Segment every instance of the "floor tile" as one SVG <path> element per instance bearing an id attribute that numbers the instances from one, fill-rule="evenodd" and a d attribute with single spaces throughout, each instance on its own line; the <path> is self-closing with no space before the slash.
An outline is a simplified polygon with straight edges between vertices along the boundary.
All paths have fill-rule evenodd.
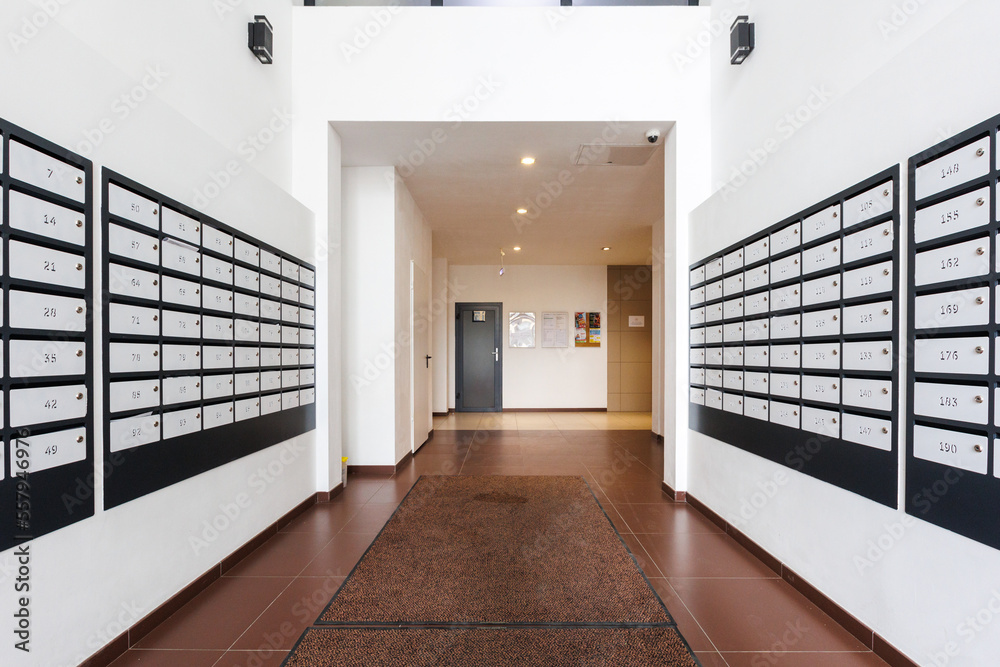
<path id="1" fill-rule="evenodd" d="M 757 559 L 727 535 L 716 533 L 676 533 L 672 534 L 638 534 L 638 539 L 663 574 L 668 577 L 721 577 L 778 578 L 777 574 Z"/>
<path id="2" fill-rule="evenodd" d="M 408 476 L 400 476 L 392 479 L 385 484 L 373 495 L 368 504 L 380 504 L 391 503 L 397 505 L 402 501 L 412 488 L 416 480 Z"/>
<path id="3" fill-rule="evenodd" d="M 230 648 L 235 649 L 265 652 L 276 649 L 290 650 L 307 626 L 313 625 L 344 581 L 344 577 L 305 577 L 296 579 L 273 601 L 261 615 L 236 641 Z"/>
<path id="4" fill-rule="evenodd" d="M 262 612 L 291 583 L 292 577 L 222 577 L 136 643 L 135 648 L 154 649 L 228 649 L 233 643 L 256 619 Z"/>
<path id="5" fill-rule="evenodd" d="M 618 503 L 615 508 L 630 527 L 630 533 L 723 533 L 724 531 L 691 506 L 683 503 L 654 503 L 640 504 Z"/>
<path id="6" fill-rule="evenodd" d="M 376 534 L 348 533 L 341 532 L 306 566 L 299 576 L 347 576 L 375 538 Z"/>
<path id="7" fill-rule="evenodd" d="M 701 663 L 703 667 L 728 667 L 728 664 L 721 654 L 713 652 L 706 652 L 696 652 L 696 656 Z"/>
<path id="8" fill-rule="evenodd" d="M 335 501 L 328 503 L 320 503 L 315 505 L 284 527 L 280 532 L 314 532 L 327 534 L 331 537 L 342 529 L 345 524 L 350 520 L 362 505 Z"/>
<path id="9" fill-rule="evenodd" d="M 370 502 L 361 508 L 358 512 L 344 527 L 342 533 L 378 533 L 396 510 L 398 503 L 380 503 Z"/>
<path id="10" fill-rule="evenodd" d="M 678 629 L 695 652 L 716 652 L 716 648 L 693 616 L 665 578 L 655 577 L 649 577 L 650 583 L 661 599 L 677 625 Z"/>
<path id="11" fill-rule="evenodd" d="M 726 652 L 721 654 L 730 667 L 816 667 L 884 667 L 888 664 L 872 652 L 867 652 L 774 652 L 767 651 L 763 652 L 744 652 L 740 653 Z"/>
<path id="12" fill-rule="evenodd" d="M 284 650 L 263 649 L 254 651 L 227 651 L 214 667 L 280 667 L 289 653 Z"/>
<path id="13" fill-rule="evenodd" d="M 110 667 L 175 667 L 180 664 L 189 667 L 213 667 L 225 652 L 214 650 L 147 650 L 131 649 L 110 664 Z"/>
<path id="14" fill-rule="evenodd" d="M 268 576 L 295 576 L 333 539 L 333 535 L 317 532 L 290 532 L 277 534 L 230 569 L 224 576 L 240 577 L 249 576 L 261 577 Z"/>
<path id="15" fill-rule="evenodd" d="M 708 635 L 719 651 L 775 651 L 779 652 L 842 651 L 866 651 L 866 647 L 824 613 L 815 607 L 783 580 L 777 579 L 684 579 L 668 578 L 669 582 Z"/>

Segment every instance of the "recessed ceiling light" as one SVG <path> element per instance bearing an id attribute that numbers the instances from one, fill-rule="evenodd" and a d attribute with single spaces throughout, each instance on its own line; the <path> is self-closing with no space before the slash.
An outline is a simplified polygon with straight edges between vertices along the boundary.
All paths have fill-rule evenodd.
<path id="1" fill-rule="evenodd" d="M 515 251 L 520 251 L 521 249 L 521 247 L 519 246 L 514 246 L 513 249 Z"/>
<path id="2" fill-rule="evenodd" d="M 601 249 L 604 251 L 610 251 L 612 247 L 606 246 Z"/>
<path id="3" fill-rule="evenodd" d="M 534 164 L 535 160 L 535 158 L 531 157 L 525 157 L 521 159 L 521 163 L 524 165 L 530 165 Z"/>
<path id="4" fill-rule="evenodd" d="M 517 213 L 522 215 L 527 213 L 527 209 L 523 208 L 519 208 L 518 210 L 517 208 Z"/>

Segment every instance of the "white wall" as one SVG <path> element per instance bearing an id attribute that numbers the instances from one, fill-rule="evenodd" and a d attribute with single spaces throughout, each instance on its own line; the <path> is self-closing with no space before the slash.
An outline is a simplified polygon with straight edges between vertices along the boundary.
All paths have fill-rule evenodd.
<path id="1" fill-rule="evenodd" d="M 433 413 L 445 413 L 449 411 L 448 394 L 448 367 L 447 363 L 449 350 L 448 337 L 448 292 L 448 260 L 444 258 L 433 258 L 432 290 L 432 353 L 432 409 Z"/>
<path id="2" fill-rule="evenodd" d="M 915 153 L 1000 112 L 1000 90 L 983 78 L 994 58 L 995 27 L 1000 21 L 1000 5 L 994 2 L 908 2 L 869 0 L 837 3 L 837 10 L 792 0 L 752 1 L 714 0 L 713 18 L 726 9 L 746 13 L 757 23 L 757 49 L 740 68 L 728 65 L 728 39 L 713 44 L 713 170 L 720 181 L 743 163 L 750 177 L 738 177 L 697 210 L 690 224 L 692 257 L 703 257 L 894 164 L 904 164 L 902 202 L 906 202 L 906 160 Z M 995 591 L 1000 590 L 1000 552 L 781 467 L 691 431 L 690 493 L 736 524 L 751 537 L 921 665 L 993 665 L 1000 654 L 1000 623 L 995 623 Z M 790 135 L 784 117 L 808 102 L 813 89 L 824 93 L 812 100 L 821 109 Z M 769 138 L 782 138 L 761 167 L 744 161 Z M 748 506 L 751 497 L 760 502 L 764 488 L 776 491 L 760 510 Z M 787 483 L 774 483 L 780 471 L 787 473 Z"/>
<path id="3" fill-rule="evenodd" d="M 52 3 L 8 0 L 0 10 L 0 34 L 5 35 L 0 57 L 4 118 L 120 172 L 307 261 L 315 259 L 313 215 L 278 186 L 290 183 L 289 131 L 251 159 L 238 149 L 242 139 L 264 127 L 274 108 L 288 108 L 289 59 L 267 70 L 246 49 L 246 23 L 255 11 L 266 13 L 278 27 L 277 47 L 289 54 L 291 9 L 284 0 L 265 0 L 217 18 L 211 4 L 187 0 L 165 4 L 124 5 L 110 0 Z M 0 665 L 76 665 L 315 491 L 314 434 L 309 433 L 109 511 L 98 508 L 96 516 L 32 542 L 32 652 L 27 656 L 13 649 L 11 640 L 0 643 Z M 13 611 L 11 551 L 0 556 L 0 616 L 9 619 Z M 98 455 L 96 498 L 102 498 L 104 466 Z M 231 520 L 223 513 L 245 495 L 245 504 Z M 104 407 L 98 395 L 92 406 L 99 426 Z M 222 530 L 215 536 L 205 526 L 221 516 Z M 268 482 L 260 470 L 281 471 Z M 104 450 L 98 425 L 96 452 Z M 123 605 L 139 611 L 122 616 Z M 93 266 L 95 278 L 100 285 L 100 266 Z M 98 348 L 94 367 L 103 367 Z M 49 19 L 40 4 L 56 15 Z"/>
<path id="4" fill-rule="evenodd" d="M 455 302 L 502 302 L 503 354 L 503 408 L 607 408 L 607 348 L 605 343 L 599 348 L 574 348 L 573 343 L 573 316 L 576 311 L 600 311 L 602 315 L 602 334 L 606 332 L 604 317 L 607 312 L 607 266 L 542 266 L 520 265 L 507 267 L 503 277 L 499 277 L 499 266 L 450 265 L 449 278 L 456 288 L 449 296 L 448 340 L 449 406 L 455 408 Z M 542 312 L 567 312 L 570 319 L 569 348 L 541 348 L 541 316 Z M 511 311 L 536 313 L 536 348 L 510 348 L 507 318 Z"/>

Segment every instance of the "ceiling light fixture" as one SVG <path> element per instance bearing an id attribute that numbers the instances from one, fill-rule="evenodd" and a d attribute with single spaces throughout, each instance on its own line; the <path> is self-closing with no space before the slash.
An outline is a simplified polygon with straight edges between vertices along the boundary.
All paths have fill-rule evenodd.
<path id="1" fill-rule="evenodd" d="M 513 249 L 515 251 L 520 251 L 521 249 L 521 247 L 519 246 L 514 246 Z"/>
<path id="2" fill-rule="evenodd" d="M 523 215 L 527 213 L 527 209 L 523 208 L 519 208 L 518 210 L 517 208 L 517 213 Z"/>
<path id="3" fill-rule="evenodd" d="M 607 246 L 605 246 L 601 249 L 604 251 L 610 251 L 611 249 L 611 247 Z"/>
<path id="4" fill-rule="evenodd" d="M 535 158 L 528 156 L 530 157 L 525 157 L 521 159 L 521 163 L 524 165 L 530 165 L 534 164 L 535 160 Z"/>

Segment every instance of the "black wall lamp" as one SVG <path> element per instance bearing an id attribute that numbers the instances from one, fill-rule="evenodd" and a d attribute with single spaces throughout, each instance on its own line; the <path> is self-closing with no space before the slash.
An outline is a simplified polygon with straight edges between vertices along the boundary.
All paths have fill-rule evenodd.
<path id="1" fill-rule="evenodd" d="M 744 15 L 737 17 L 731 27 L 731 64 L 740 66 L 753 50 L 755 46 L 755 33 L 754 24 L 749 22 L 749 17 Z"/>
<path id="2" fill-rule="evenodd" d="M 272 64 L 273 60 L 272 47 L 273 49 L 273 30 L 271 25 L 264 15 L 254 15 L 254 21 L 248 24 L 248 46 L 261 63 L 266 64 Z"/>

